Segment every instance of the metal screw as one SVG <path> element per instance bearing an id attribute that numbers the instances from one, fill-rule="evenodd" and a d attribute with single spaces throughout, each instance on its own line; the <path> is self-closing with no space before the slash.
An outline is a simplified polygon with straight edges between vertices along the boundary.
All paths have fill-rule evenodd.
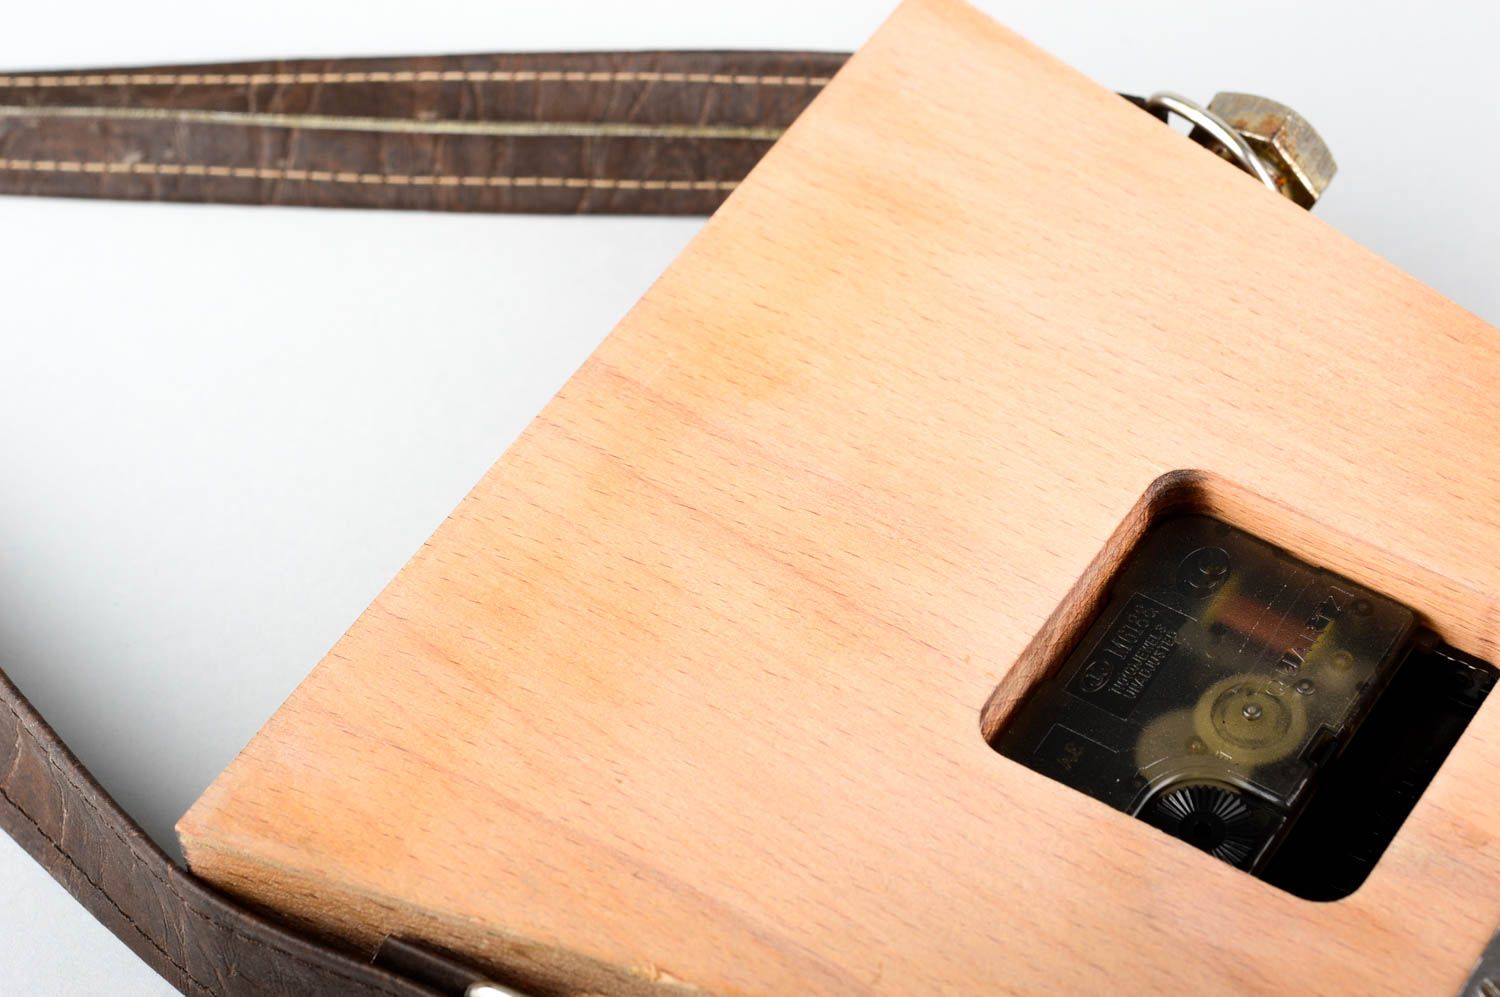
<path id="1" fill-rule="evenodd" d="M 486 980 L 472 983 L 465 989 L 464 997 L 526 997 L 521 991 Z"/>
<path id="2" fill-rule="evenodd" d="M 1242 714 L 1247 720 L 1254 721 L 1260 719 L 1263 714 L 1263 709 L 1259 704 L 1253 703 L 1246 704 L 1242 710 Z"/>
<path id="3" fill-rule="evenodd" d="M 1245 93 L 1223 92 L 1215 95 L 1207 108 L 1228 123 L 1255 151 L 1274 179 L 1277 190 L 1304 208 L 1310 208 L 1324 192 L 1338 168 L 1327 145 L 1306 119 L 1289 107 L 1264 97 Z"/>

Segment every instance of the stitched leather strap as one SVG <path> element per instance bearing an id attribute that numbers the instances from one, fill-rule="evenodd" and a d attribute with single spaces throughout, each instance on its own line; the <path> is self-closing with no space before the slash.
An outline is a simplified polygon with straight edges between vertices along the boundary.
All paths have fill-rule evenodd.
<path id="1" fill-rule="evenodd" d="M 631 53 L 502 54 L 443 57 L 321 60 L 0 75 L 0 194 L 433 210 L 710 214 L 845 60 L 840 54 L 768 52 L 643 52 Z"/>
<path id="2" fill-rule="evenodd" d="M 156 971 L 185 994 L 342 994 L 435 997 L 436 992 L 335 950 L 309 942 L 208 889 L 169 860 L 99 786 L 9 680 L 0 671 L 0 825 L 93 914 Z"/>
<path id="3" fill-rule="evenodd" d="M 0 75 L 0 194 L 437 210 L 707 214 L 716 207 L 845 60 L 838 54 L 741 52 L 654 52 L 335 60 Z M 212 891 L 172 862 L 109 797 L 0 671 L 0 825 L 98 918 L 174 986 L 188 994 L 375 994 L 431 997 L 438 992 L 287 930 Z"/>
<path id="4" fill-rule="evenodd" d="M 842 64 L 844 56 L 823 54 L 676 52 L 672 53 L 479 55 L 445 58 L 333 60 L 0 75 L 0 193 L 132 199 L 480 211 L 709 214 Z M 0 672 L 0 825 L 98 918 L 168 981 L 186 994 L 372 994 L 431 997 L 436 991 L 292 932 L 216 893 L 172 862 L 109 797 L 4 675 Z"/>

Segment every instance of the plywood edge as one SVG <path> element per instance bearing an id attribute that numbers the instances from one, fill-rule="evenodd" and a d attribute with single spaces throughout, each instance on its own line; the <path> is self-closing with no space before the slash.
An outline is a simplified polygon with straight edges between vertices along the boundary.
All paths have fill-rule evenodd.
<path id="1" fill-rule="evenodd" d="M 503 983 L 537 993 L 580 994 L 608 993 L 631 997 L 692 997 L 705 991 L 654 965 L 619 966 L 570 947 L 551 944 L 436 915 L 394 897 L 376 896 L 330 879 L 325 870 L 300 868 L 274 861 L 253 841 L 236 846 L 216 835 L 205 837 L 195 832 L 195 825 L 185 820 L 178 830 L 192 871 L 222 891 L 312 937 L 325 939 L 372 960 L 384 940 L 391 935 L 444 952 Z"/>

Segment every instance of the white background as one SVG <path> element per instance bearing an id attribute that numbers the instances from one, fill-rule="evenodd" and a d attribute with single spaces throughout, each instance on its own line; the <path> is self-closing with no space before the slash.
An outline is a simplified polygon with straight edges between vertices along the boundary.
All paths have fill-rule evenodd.
<path id="1" fill-rule="evenodd" d="M 169 849 L 173 823 L 694 233 L 697 220 L 461 216 L 0 199 L 0 663 L 120 801 Z M 1205 100 L 1218 88 L 1259 92 L 1288 101 L 1315 122 L 1334 149 L 1342 170 L 1317 214 L 1492 322 L 1500 322 L 1499 75 L 1492 4 L 1105 2 L 986 0 L 980 6 L 1109 87 L 1139 93 L 1168 87 Z M 225 7 L 196 0 L 6 4 L 0 36 L 0 69 L 53 69 L 279 57 L 589 48 L 790 47 L 849 50 L 874 31 L 890 1 L 741 3 L 274 0 Z M 170 992 L 6 839 L 0 838 L 0 991 L 50 994 Z"/>

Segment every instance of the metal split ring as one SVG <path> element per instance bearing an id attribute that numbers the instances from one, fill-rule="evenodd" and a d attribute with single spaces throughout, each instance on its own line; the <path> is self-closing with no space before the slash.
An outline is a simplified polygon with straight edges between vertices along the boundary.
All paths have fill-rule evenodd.
<path id="1" fill-rule="evenodd" d="M 1281 193 L 1272 174 L 1261 157 L 1240 133 L 1216 112 L 1174 92 L 1160 91 L 1144 99 L 1147 110 L 1176 114 L 1209 134 L 1226 150 L 1237 165 L 1254 176 L 1274 192 Z"/>

